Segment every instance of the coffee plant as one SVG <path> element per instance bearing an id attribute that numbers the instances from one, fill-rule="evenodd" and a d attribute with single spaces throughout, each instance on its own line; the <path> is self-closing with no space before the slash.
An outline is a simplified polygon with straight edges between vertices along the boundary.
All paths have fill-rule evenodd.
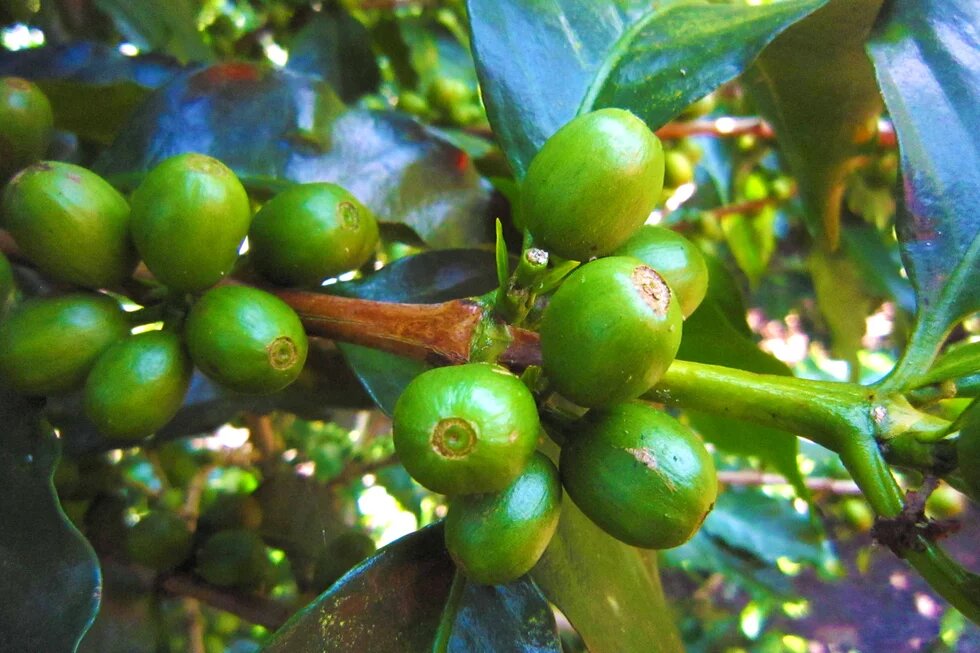
<path id="1" fill-rule="evenodd" d="M 980 6 L 968 0 L 352 0 L 2 1 L 0 15 L 0 651 L 606 652 L 908 650 L 859 630 L 878 618 L 900 630 L 914 613 L 927 617 L 931 651 L 980 647 L 980 529 L 980 166 Z M 858 637 L 842 644 L 793 626 L 822 604 L 802 588 L 848 582 L 848 565 L 861 591 L 905 595 L 890 611 L 874 598 L 856 610 Z"/>

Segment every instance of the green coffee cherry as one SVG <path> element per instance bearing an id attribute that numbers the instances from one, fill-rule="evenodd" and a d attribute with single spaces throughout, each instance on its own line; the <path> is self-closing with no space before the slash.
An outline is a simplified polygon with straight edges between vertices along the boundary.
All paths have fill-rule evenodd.
<path id="1" fill-rule="evenodd" d="M 843 516 L 850 525 L 859 532 L 867 532 L 873 527 L 875 517 L 874 513 L 868 505 L 863 499 L 849 498 L 842 502 L 841 507 Z"/>
<path id="2" fill-rule="evenodd" d="M 645 225 L 614 253 L 619 256 L 632 256 L 657 271 L 667 282 L 679 303 L 683 317 L 687 318 L 700 305 L 707 291 L 709 275 L 705 259 L 698 247 L 685 237 L 668 228 L 652 225 Z"/>
<path id="3" fill-rule="evenodd" d="M 325 279 L 359 267 L 369 260 L 377 245 L 379 232 L 376 217 L 352 195 L 341 187 L 331 183 L 312 183 L 294 186 L 278 194 L 255 215 L 249 234 L 250 250 L 255 266 L 262 275 L 276 283 L 286 285 L 315 285 Z"/>
<path id="4" fill-rule="evenodd" d="M 519 379 L 502 368 L 484 362 L 432 369 L 418 376 L 409 384 L 397 402 L 393 417 L 394 444 L 403 465 L 418 482 L 433 491 L 449 495 L 500 491 L 507 487 L 523 470 L 534 450 L 539 430 L 539 421 L 534 398 Z"/>
<path id="5" fill-rule="evenodd" d="M 401 92 L 398 97 L 398 108 L 408 113 L 418 115 L 426 115 L 429 111 L 428 101 L 422 96 L 414 91 L 407 90 Z"/>
<path id="6" fill-rule="evenodd" d="M 537 245 L 561 257 L 581 261 L 610 253 L 643 224 L 657 203 L 663 185 L 664 171 L 664 154 L 660 141 L 640 119 L 627 111 L 616 109 L 603 109 L 574 118 L 550 138 L 533 159 L 521 187 L 518 221 L 531 232 Z"/>
<path id="7" fill-rule="evenodd" d="M 555 388 L 563 395 L 582 406 L 599 407 L 634 398 L 646 391 L 661 377 L 675 357 L 681 339 L 682 317 L 680 306 L 664 279 L 651 268 L 631 257 L 616 256 L 593 261 L 579 268 L 564 281 L 545 309 L 540 326 L 540 340 L 544 369 Z"/>
<path id="8" fill-rule="evenodd" d="M 226 530 L 218 533 L 209 538 L 197 555 L 196 572 L 208 582 L 221 587 L 233 587 L 245 590 L 255 590 L 271 582 L 274 574 L 274 566 L 269 558 L 267 549 L 261 538 L 253 532 L 244 530 Z"/>
<path id="9" fill-rule="evenodd" d="M 192 360 L 206 375 L 230 389 L 246 394 L 263 394 L 281 390 L 297 378 L 305 363 L 308 351 L 308 340 L 298 316 L 287 304 L 274 295 L 251 287 L 227 285 L 212 289 L 202 296 L 189 312 L 185 325 L 185 337 Z"/>
<path id="10" fill-rule="evenodd" d="M 133 194 L 131 220 L 133 237 L 137 248 L 148 268 L 164 285 L 181 292 L 197 292 L 214 285 L 230 272 L 237 259 L 240 246 L 248 232 L 251 215 L 249 202 L 245 189 L 232 171 L 219 161 L 205 155 L 190 153 L 172 157 L 162 162 L 149 173 Z"/>
<path id="11" fill-rule="evenodd" d="M 472 91 L 465 81 L 452 77 L 440 76 L 433 81 L 428 90 L 428 101 L 431 106 L 445 113 L 449 113 L 458 105 L 468 100 L 472 95 Z"/>
<path id="12" fill-rule="evenodd" d="M 53 125 L 53 115 L 49 100 L 37 86 L 27 80 L 15 77 L 0 78 L 0 186 L 12 175 L 29 164 L 44 157 L 50 141 Z"/>
<path id="13" fill-rule="evenodd" d="M 0 252 L 0 319 L 4 316 L 13 299 L 16 288 L 14 278 L 12 266 L 4 255 Z"/>
<path id="14" fill-rule="evenodd" d="M 681 138 L 676 141 L 675 146 L 676 151 L 680 152 L 687 158 L 691 165 L 695 165 L 700 162 L 704 154 L 703 150 L 699 144 L 693 138 Z M 665 162 L 665 177 L 666 175 L 666 160 Z"/>
<path id="15" fill-rule="evenodd" d="M 742 191 L 743 196 L 746 201 L 759 201 L 765 199 L 769 196 L 769 185 L 765 176 L 759 173 L 752 173 L 746 177 Z"/>
<path id="16" fill-rule="evenodd" d="M 665 413 L 639 402 L 631 402 L 589 412 L 561 450 L 559 467 L 563 485 L 577 506 L 593 521 L 609 534 L 633 546 L 658 549 L 676 547 L 691 538 L 713 507 L 717 493 L 717 479 L 713 461 L 696 435 L 688 428 Z"/>
<path id="17" fill-rule="evenodd" d="M 0 325 L 0 379 L 15 390 L 23 394 L 39 396 L 63 393 L 80 387 L 89 371 L 104 351 L 112 344 L 128 335 L 129 325 L 125 315 L 115 300 L 107 296 L 95 294 L 72 294 L 59 297 L 29 300 L 16 308 Z"/>
<path id="18" fill-rule="evenodd" d="M 199 529 L 209 532 L 215 532 L 234 529 L 257 530 L 261 524 L 262 518 L 262 507 L 256 498 L 249 494 L 221 494 L 202 514 L 199 521 Z"/>
<path id="19" fill-rule="evenodd" d="M 373 554 L 376 550 L 376 546 L 373 540 L 365 534 L 357 531 L 350 531 L 333 539 L 320 553 L 317 557 L 314 574 L 314 585 L 324 591 L 355 566 Z"/>
<path id="20" fill-rule="evenodd" d="M 471 581 L 486 584 L 503 584 L 516 579 L 529 571 L 537 562 L 548 545 L 557 527 L 562 493 L 558 472 L 553 463 L 541 453 L 535 453 L 522 474 L 500 493 L 463 495 L 451 498 L 445 524 L 445 535 L 447 548 L 457 565 Z"/>
<path id="21" fill-rule="evenodd" d="M 925 507 L 925 512 L 927 516 L 936 519 L 950 519 L 961 515 L 967 506 L 966 498 L 962 494 L 946 484 L 941 484 L 932 492 L 927 500 Z"/>
<path id="22" fill-rule="evenodd" d="M 676 150 L 670 150 L 665 155 L 665 167 L 664 186 L 670 188 L 677 188 L 682 185 L 693 182 L 695 176 L 694 166 L 684 153 Z"/>
<path id="23" fill-rule="evenodd" d="M 126 550 L 132 560 L 157 571 L 165 571 L 176 566 L 189 557 L 192 549 L 192 532 L 184 520 L 174 513 L 163 510 L 151 511 L 128 531 L 126 539 Z"/>
<path id="24" fill-rule="evenodd" d="M 683 110 L 679 116 L 679 120 L 693 120 L 709 114 L 715 109 L 717 102 L 714 94 L 709 94 L 689 105 Z"/>
<path id="25" fill-rule="evenodd" d="M 130 210 L 125 198 L 100 176 L 80 166 L 58 162 L 41 162 L 28 167 L 13 178 L 4 193 L 0 210 L 4 224 L 26 256 L 46 275 L 54 280 L 95 289 L 116 286 L 131 274 L 137 263 L 137 255 L 132 243 L 129 230 Z"/>
<path id="26" fill-rule="evenodd" d="M 192 365 L 178 335 L 169 331 L 150 331 L 133 336 L 116 343 L 104 352 L 90 372 L 85 385 L 85 412 L 105 437 L 126 440 L 143 438 L 152 434 L 167 424 L 180 408 L 190 382 Z"/>

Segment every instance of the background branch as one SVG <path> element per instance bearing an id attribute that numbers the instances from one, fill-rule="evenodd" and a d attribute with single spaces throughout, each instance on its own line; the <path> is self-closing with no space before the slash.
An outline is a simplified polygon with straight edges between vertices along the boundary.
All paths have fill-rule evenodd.
<path id="1" fill-rule="evenodd" d="M 161 590 L 176 596 L 192 598 L 215 608 L 231 613 L 250 623 L 257 624 L 274 631 L 287 621 L 294 611 L 291 607 L 280 602 L 255 595 L 244 594 L 210 585 L 189 574 L 183 573 L 176 573 L 162 578 L 160 584 Z"/>

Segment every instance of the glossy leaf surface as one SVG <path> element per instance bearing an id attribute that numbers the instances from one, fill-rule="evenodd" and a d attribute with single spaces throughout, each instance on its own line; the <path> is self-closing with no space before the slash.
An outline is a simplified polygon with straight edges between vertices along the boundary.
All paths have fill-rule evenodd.
<path id="1" fill-rule="evenodd" d="M 251 188 L 282 188 L 288 182 L 328 181 L 346 187 L 384 222 L 406 225 L 431 245 L 443 247 L 492 241 L 492 222 L 488 216 L 489 186 L 481 180 L 467 154 L 432 135 L 425 127 L 401 114 L 346 108 L 329 85 L 315 78 L 247 63 L 225 63 L 181 76 L 146 100 L 101 159 L 98 171 L 125 185 L 134 185 L 147 170 L 167 157 L 192 150 L 216 157 L 234 170 Z"/>
<path id="2" fill-rule="evenodd" d="M 213 54 L 203 38 L 203 33 L 197 29 L 197 21 L 200 4 L 192 0 L 141 0 L 135 3 L 128 0 L 93 0 L 97 7 L 111 16 L 118 30 L 133 44 L 139 48 L 169 54 L 184 62 L 195 61 L 207 61 L 213 58 Z"/>
<path id="3" fill-rule="evenodd" d="M 349 102 L 375 90 L 380 82 L 380 73 L 365 27 L 345 11 L 335 6 L 328 6 L 318 13 L 296 34 L 289 47 L 288 70 L 318 76 L 331 84 L 341 98 Z"/>
<path id="4" fill-rule="evenodd" d="M 655 129 L 693 102 L 739 74 L 780 31 L 823 4 L 824 0 L 794 0 L 761 6 L 707 4 L 690 0 L 651 3 L 634 0 L 562 0 L 546 3 L 530 3 L 517 0 L 468 0 L 468 5 L 477 68 L 491 125 L 518 178 L 522 178 L 534 154 L 551 134 L 579 113 L 608 106 L 630 109 Z"/>
<path id="5" fill-rule="evenodd" d="M 977 374 L 980 369 L 980 342 L 976 341 L 968 343 L 963 343 L 951 348 L 938 358 L 928 372 L 917 378 L 916 385 L 925 385 L 972 374 Z"/>
<path id="6" fill-rule="evenodd" d="M 872 69 L 863 47 L 883 0 L 832 0 L 823 7 L 776 38 L 745 76 L 750 95 L 763 115 L 774 127 L 782 150 L 798 181 L 810 230 L 826 247 L 836 248 L 839 236 L 840 206 L 845 178 L 861 145 L 869 141 L 875 132 L 875 119 L 882 108 Z"/>
<path id="7" fill-rule="evenodd" d="M 898 386 L 936 355 L 948 330 L 962 317 L 980 308 L 980 142 L 976 134 L 980 92 L 980 39 L 976 27 L 980 22 L 980 8 L 974 1 L 900 0 L 891 4 L 868 47 L 882 92 L 898 136 L 904 180 L 903 193 L 896 224 L 903 260 L 916 291 L 919 307 L 917 322 L 904 358 L 889 383 Z"/>
<path id="8" fill-rule="evenodd" d="M 95 553 L 61 510 L 51 479 L 59 454 L 59 443 L 53 431 L 43 422 L 39 402 L 16 397 L 6 389 L 0 388 L 0 551 L 0 596 L 0 650 L 21 653 L 37 651 L 73 651 L 94 618 L 99 606 L 101 575 Z"/>
<path id="9" fill-rule="evenodd" d="M 265 653 L 314 653 L 369 651 L 378 653 L 431 650 L 456 569 L 444 547 L 442 524 L 436 524 L 409 535 L 391 544 L 351 571 L 276 633 Z M 505 586 L 482 586 L 467 584 L 464 588 L 450 636 L 448 650 L 453 653 L 484 651 L 523 653 L 557 653 L 561 651 L 553 616 L 547 602 L 530 580 L 526 577 Z"/>
<path id="10" fill-rule="evenodd" d="M 790 580 L 775 568 L 778 559 L 825 568 L 834 558 L 824 543 L 822 530 L 816 528 L 813 521 L 795 511 L 791 503 L 783 498 L 767 496 L 757 489 L 729 489 L 720 495 L 714 510 L 709 515 L 700 531 L 688 543 L 663 553 L 663 563 L 689 571 L 720 573 L 741 583 L 750 591 L 761 591 L 790 599 L 794 593 Z"/>
<path id="11" fill-rule="evenodd" d="M 654 555 L 629 546 L 608 535 L 591 522 L 567 496 L 563 501 L 558 530 L 544 555 L 530 574 L 548 597 L 567 617 L 592 653 L 670 653 L 681 650 L 680 636 L 670 614 L 655 565 L 648 565 L 646 555 Z"/>

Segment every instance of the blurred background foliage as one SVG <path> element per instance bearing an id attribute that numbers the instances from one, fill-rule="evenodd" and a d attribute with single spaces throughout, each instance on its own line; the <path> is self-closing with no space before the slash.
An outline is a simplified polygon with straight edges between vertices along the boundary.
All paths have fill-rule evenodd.
<path id="1" fill-rule="evenodd" d="M 127 174 L 144 168 L 161 143 L 214 135 L 212 154 L 233 162 L 258 202 L 284 178 L 301 181 L 341 166 L 383 218 L 385 245 L 378 269 L 421 251 L 491 243 L 490 215 L 506 218 L 515 183 L 506 159 L 492 139 L 471 53 L 465 3 L 459 0 L 139 0 L 0 0 L 0 74 L 30 77 L 51 97 L 59 133 L 50 156 L 98 168 L 125 186 Z M 62 510 L 96 550 L 104 584 L 101 610 L 79 650 L 89 652 L 258 651 L 285 620 L 376 550 L 443 517 L 445 501 L 414 483 L 394 458 L 388 419 L 370 403 L 384 398 L 388 361 L 348 346 L 343 353 L 368 391 L 363 391 L 333 345 L 319 342 L 310 367 L 334 380 L 325 387 L 313 378 L 266 400 L 226 396 L 200 376 L 177 422 L 142 449 L 114 450 L 78 421 L 77 397 L 47 407 L 47 418 L 62 432 L 64 452 L 53 477 Z M 709 299 L 683 342 L 690 352 L 712 339 L 728 339 L 718 362 L 749 368 L 766 351 L 763 368 L 814 379 L 871 382 L 892 369 L 910 328 L 916 301 L 900 261 L 894 227 L 900 165 L 887 115 L 874 124 L 846 178 L 838 255 L 812 250 L 800 192 L 774 136 L 739 78 L 691 105 L 661 131 L 667 152 L 667 182 L 657 219 L 700 244 L 713 265 Z M 711 443 L 727 490 L 694 540 L 663 555 L 664 579 L 689 651 L 820 653 L 834 651 L 967 651 L 980 649 L 980 634 L 869 536 L 873 517 L 835 455 L 813 444 L 760 452 L 749 429 L 690 414 L 688 419 Z M 338 158 L 330 161 L 319 125 L 266 124 L 278 93 L 286 99 L 314 92 L 328 122 L 345 105 L 358 122 L 330 143 Z M 483 292 L 495 284 L 476 263 L 451 272 L 434 255 L 412 268 L 426 301 Z M 976 568 L 979 514 L 962 496 L 944 484 L 929 500 L 932 515 L 964 522 L 950 547 Z M 229 583 L 202 556 L 215 534 L 230 532 L 236 541 L 220 555 L 250 572 Z M 203 124 L 164 124 L 168 111 L 187 116 L 197 86 L 211 81 L 214 108 Z M 980 341 L 980 321 L 974 317 L 957 326 L 949 341 L 952 352 Z M 923 383 L 921 402 L 939 414 L 956 415 L 968 399 L 942 399 Z M 260 149 L 244 151 L 243 140 L 253 130 L 268 131 L 280 155 L 272 164 Z M 353 296 L 379 296 L 369 283 L 345 277 L 336 291 Z M 585 650 L 560 613 L 558 623 L 564 651 Z M 44 293 L 44 281 L 17 269 L 23 294 Z M 432 179 L 455 166 L 458 178 L 440 185 Z M 375 167 L 396 180 L 378 190 Z M 409 300 L 387 286 L 381 298 Z M 251 101 L 248 111 L 234 112 L 243 94 Z M 229 83 L 226 105 L 215 89 Z M 977 389 L 976 373 L 959 385 Z"/>

